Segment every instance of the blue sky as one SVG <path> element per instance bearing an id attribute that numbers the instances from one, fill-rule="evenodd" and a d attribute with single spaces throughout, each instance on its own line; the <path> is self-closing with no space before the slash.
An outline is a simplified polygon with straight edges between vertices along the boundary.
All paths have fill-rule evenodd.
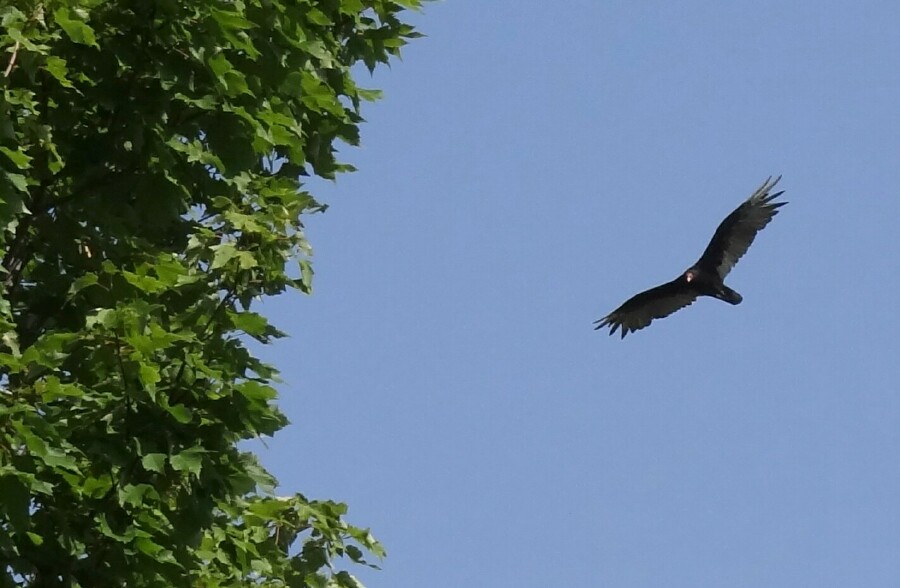
<path id="1" fill-rule="evenodd" d="M 280 404 L 294 423 L 270 442 L 262 457 L 288 491 L 349 502 L 351 522 L 371 527 L 389 551 L 381 572 L 356 571 L 370 587 L 546 586 L 685 587 L 895 586 L 900 574 L 900 390 L 898 289 L 900 285 L 900 34 L 897 2 L 566 2 L 454 0 L 431 4 L 413 20 L 428 37 L 411 43 L 400 61 L 367 84 L 385 90 L 385 100 L 364 109 L 363 146 L 344 154 L 360 171 L 314 189 L 332 208 L 307 222 L 316 253 L 314 296 L 287 295 L 266 304 L 267 314 L 293 336 L 262 352 L 283 371 Z M 770 175 L 780 174 L 788 202 L 729 276 L 729 285 L 745 296 L 739 307 L 707 298 L 623 340 L 592 330 L 592 323 L 638 291 L 673 278 L 697 259 L 720 221 Z"/>

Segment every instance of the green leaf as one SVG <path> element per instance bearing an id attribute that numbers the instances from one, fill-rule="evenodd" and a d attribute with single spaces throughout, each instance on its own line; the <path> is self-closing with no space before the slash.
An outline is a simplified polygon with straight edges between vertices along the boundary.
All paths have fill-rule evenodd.
<path id="1" fill-rule="evenodd" d="M 98 276 L 93 273 L 88 273 L 78 278 L 73 282 L 68 291 L 70 295 L 74 295 L 87 287 L 97 284 L 99 280 Z"/>
<path id="2" fill-rule="evenodd" d="M 166 407 L 166 411 L 170 413 L 177 422 L 184 424 L 191 422 L 192 418 L 192 414 L 190 410 L 182 404 L 177 404 L 175 405 Z"/>
<path id="3" fill-rule="evenodd" d="M 30 531 L 26 533 L 26 534 L 29 539 L 33 545 L 37 546 L 41 546 L 44 541 L 43 537 Z"/>
<path id="4" fill-rule="evenodd" d="M 97 522 L 101 534 L 114 540 L 120 543 L 129 543 L 134 537 L 134 532 L 133 528 L 126 528 L 123 533 L 115 531 L 110 525 L 107 517 L 105 513 L 100 513 L 97 518 Z"/>
<path id="5" fill-rule="evenodd" d="M 254 483 L 258 485 L 263 492 L 273 492 L 277 482 L 275 478 L 261 467 L 258 463 L 252 462 L 248 462 L 245 466 L 245 470 Z"/>
<path id="6" fill-rule="evenodd" d="M 214 9 L 210 11 L 212 16 L 217 22 L 221 26 L 228 29 L 242 30 L 255 28 L 257 25 L 236 12 Z"/>
<path id="7" fill-rule="evenodd" d="M 49 466 L 74 472 L 79 472 L 78 466 L 74 457 L 56 448 L 47 448 L 46 454 L 42 456 L 45 463 Z"/>
<path id="8" fill-rule="evenodd" d="M 51 55 L 46 57 L 45 69 L 64 87 L 74 89 L 74 86 L 68 78 L 68 73 L 67 62 L 65 59 Z"/>
<path id="9" fill-rule="evenodd" d="M 275 520 L 281 517 L 283 513 L 291 510 L 292 506 L 289 500 L 284 500 L 269 498 L 264 498 L 256 501 L 250 504 L 248 511 L 254 514 L 269 520 Z"/>
<path id="10" fill-rule="evenodd" d="M 18 341 L 18 334 L 13 330 L 8 330 L 0 338 L 1 343 L 12 352 L 12 357 L 19 357 L 21 353 Z"/>
<path id="11" fill-rule="evenodd" d="M 363 11 L 365 8 L 361 0 L 342 0 L 340 3 L 340 13 L 348 15 L 355 15 Z"/>
<path id="12" fill-rule="evenodd" d="M 165 471 L 165 465 L 167 458 L 166 454 L 159 453 L 148 453 L 142 457 L 141 461 L 145 470 L 161 473 Z"/>
<path id="13" fill-rule="evenodd" d="M 312 282 L 314 273 L 311 262 L 305 258 L 301 258 L 299 261 L 299 265 L 301 273 L 301 276 L 299 284 L 300 288 L 304 293 L 311 294 L 312 292 Z"/>
<path id="14" fill-rule="evenodd" d="M 159 500 L 159 495 L 153 487 L 147 484 L 127 484 L 123 487 L 120 487 L 118 491 L 119 501 L 121 505 L 140 506 L 144 503 L 146 497 L 152 498 L 155 502 Z"/>
<path id="15" fill-rule="evenodd" d="M 257 58 L 260 54 L 253 44 L 248 35 L 242 31 L 255 28 L 258 26 L 237 12 L 218 10 L 215 9 L 210 12 L 221 28 L 221 32 L 224 39 L 228 41 L 234 48 L 245 52 L 250 58 Z"/>
<path id="16" fill-rule="evenodd" d="M 18 150 L 13 150 L 6 147 L 0 146 L 0 152 L 5 156 L 18 168 L 22 170 L 26 170 L 30 168 L 30 165 L 33 158 Z"/>
<path id="17" fill-rule="evenodd" d="M 85 390 L 77 385 L 66 383 L 62 383 L 57 376 L 52 375 L 43 380 L 35 383 L 35 389 L 41 396 L 43 402 L 52 402 L 64 397 L 73 398 L 79 398 L 85 396 Z"/>
<path id="18" fill-rule="evenodd" d="M 266 402 L 277 397 L 277 391 L 273 388 L 255 381 L 247 381 L 234 386 L 240 393 L 249 400 L 255 402 Z"/>
<path id="19" fill-rule="evenodd" d="M 145 363 L 140 365 L 139 372 L 139 377 L 146 390 L 155 390 L 156 385 L 161 379 L 158 367 L 154 365 Z"/>
<path id="20" fill-rule="evenodd" d="M 162 291 L 166 289 L 166 285 L 152 276 L 142 275 L 126 271 L 121 272 L 121 274 L 126 280 L 129 283 L 141 290 L 152 293 Z"/>
<path id="21" fill-rule="evenodd" d="M 359 97 L 367 101 L 373 102 L 382 99 L 384 93 L 380 90 L 373 90 L 360 88 L 357 90 Z"/>
<path id="22" fill-rule="evenodd" d="M 170 458 L 170 463 L 173 469 L 177 471 L 186 471 L 195 475 L 199 475 L 202 468 L 203 460 L 206 450 L 198 447 L 194 447 L 174 455 Z"/>
<path id="23" fill-rule="evenodd" d="M 31 453 L 39 457 L 45 457 L 48 453 L 48 448 L 46 442 L 39 436 L 34 433 L 31 428 L 21 421 L 13 421 L 11 424 L 18 434 L 20 438 L 24 441 L 26 446 Z"/>
<path id="24" fill-rule="evenodd" d="M 75 15 L 75 11 L 69 8 L 59 8 L 54 13 L 54 17 L 56 21 L 63 29 L 69 38 L 75 43 L 87 45 L 99 48 L 93 29 Z"/>
<path id="25" fill-rule="evenodd" d="M 211 269 L 218 269 L 223 267 L 231 260 L 238 256 L 238 252 L 234 244 L 235 243 L 225 243 L 213 247 L 214 256 Z"/>
<path id="26" fill-rule="evenodd" d="M 145 537 L 139 537 L 135 539 L 134 544 L 139 551 L 151 557 L 157 561 L 170 563 L 174 563 L 175 561 L 171 551 L 165 549 L 160 545 L 149 538 Z"/>
<path id="27" fill-rule="evenodd" d="M 244 312 L 240 313 L 228 313 L 234 327 L 243 331 L 252 336 L 257 336 L 265 334 L 269 326 L 268 320 L 261 315 L 251 312 Z"/>
<path id="28" fill-rule="evenodd" d="M 106 309 L 100 309 L 92 314 L 88 315 L 86 322 L 86 327 L 89 329 L 96 328 L 98 325 L 108 329 L 115 327 L 119 319 L 118 313 L 113 309 L 104 308 Z"/>
<path id="29" fill-rule="evenodd" d="M 333 24 L 332 20 L 326 15 L 321 11 L 316 8 L 311 8 L 307 13 L 307 18 L 311 23 L 322 26 L 329 26 Z"/>
<path id="30" fill-rule="evenodd" d="M 99 498 L 105 495 L 112 486 L 112 481 L 109 475 L 105 474 L 98 477 L 91 476 L 86 478 L 81 486 L 81 490 L 84 494 L 93 498 Z"/>
<path id="31" fill-rule="evenodd" d="M 246 251 L 239 251 L 237 256 L 239 263 L 239 267 L 244 270 L 253 268 L 259 265 L 256 259 L 250 252 Z"/>
<path id="32" fill-rule="evenodd" d="M 23 175 L 4 171 L 4 177 L 18 190 L 22 192 L 27 192 L 28 190 L 27 178 Z"/>

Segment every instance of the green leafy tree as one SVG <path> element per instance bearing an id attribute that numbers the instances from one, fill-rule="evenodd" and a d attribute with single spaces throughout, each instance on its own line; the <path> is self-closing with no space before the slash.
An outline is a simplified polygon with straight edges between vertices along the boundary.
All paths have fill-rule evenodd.
<path id="1" fill-rule="evenodd" d="M 351 74 L 356 63 L 372 68 L 389 61 L 416 32 L 399 18 L 420 0 L 7 0 L 0 2 L 0 402 L 0 586 L 357 586 L 352 574 L 337 569 L 343 557 L 358 563 L 384 552 L 368 531 L 346 523 L 343 504 L 273 494 L 274 480 L 238 442 L 277 432 L 287 421 L 274 405 L 276 371 L 247 351 L 248 337 L 266 344 L 283 334 L 252 309 L 253 301 L 292 289 L 310 292 L 312 272 L 301 218 L 325 208 L 303 189 L 305 176 L 332 177 L 351 168 L 335 159 L 336 142 L 357 145 L 361 102 L 376 99 L 377 92 L 358 87 Z"/>

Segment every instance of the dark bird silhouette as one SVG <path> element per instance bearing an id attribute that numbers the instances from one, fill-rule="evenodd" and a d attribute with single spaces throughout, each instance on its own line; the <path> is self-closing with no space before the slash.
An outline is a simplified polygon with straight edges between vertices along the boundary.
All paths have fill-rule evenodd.
<path id="1" fill-rule="evenodd" d="M 788 202 L 773 202 L 783 191 L 770 195 L 770 190 L 780 181 L 780 176 L 774 180 L 770 177 L 753 194 L 722 221 L 700 259 L 682 274 L 673 280 L 635 295 L 605 317 L 595 322 L 597 330 L 609 325 L 611 335 L 621 328 L 621 337 L 648 326 L 654 319 L 663 318 L 691 304 L 700 296 L 711 296 L 737 306 L 742 300 L 742 296 L 724 284 L 724 279 L 753 242 L 758 232 L 765 227 L 778 212 L 778 208 Z"/>

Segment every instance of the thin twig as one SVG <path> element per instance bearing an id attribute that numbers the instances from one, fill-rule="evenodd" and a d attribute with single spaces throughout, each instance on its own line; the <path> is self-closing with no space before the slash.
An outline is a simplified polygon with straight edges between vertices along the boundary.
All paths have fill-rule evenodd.
<path id="1" fill-rule="evenodd" d="M 4 72 L 4 77 L 8 78 L 10 74 L 15 63 L 17 57 L 17 53 L 20 46 L 20 42 L 16 41 L 9 63 Z"/>

